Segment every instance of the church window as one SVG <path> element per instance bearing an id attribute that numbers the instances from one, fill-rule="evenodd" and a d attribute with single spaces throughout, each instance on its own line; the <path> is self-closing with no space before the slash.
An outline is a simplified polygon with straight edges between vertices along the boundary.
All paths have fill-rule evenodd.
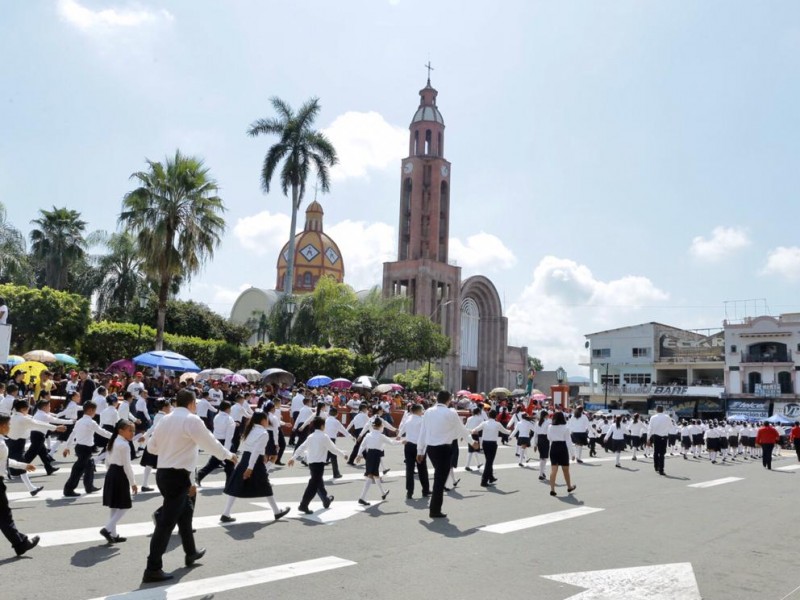
<path id="1" fill-rule="evenodd" d="M 427 155 L 431 154 L 432 137 L 432 133 L 429 128 L 426 132 L 425 137 L 424 154 Z"/>
<path id="2" fill-rule="evenodd" d="M 478 365 L 478 348 L 480 317 L 479 309 L 474 299 L 468 297 L 463 300 L 461 304 L 461 357 L 462 367 L 475 369 Z"/>
<path id="3" fill-rule="evenodd" d="M 311 287 L 312 283 L 312 276 L 310 272 L 306 272 L 304 275 L 303 283 L 304 287 Z"/>
<path id="4" fill-rule="evenodd" d="M 416 155 L 419 153 L 419 132 L 418 130 L 414 132 L 414 145 L 413 154 Z"/>
<path id="5" fill-rule="evenodd" d="M 443 156 L 443 137 L 441 132 L 439 132 L 437 138 L 437 142 L 436 155 L 440 157 Z"/>

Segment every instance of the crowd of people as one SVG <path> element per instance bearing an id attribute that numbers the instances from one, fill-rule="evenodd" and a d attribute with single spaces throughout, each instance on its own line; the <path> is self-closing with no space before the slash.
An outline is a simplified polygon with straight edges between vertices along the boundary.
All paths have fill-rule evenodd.
<path id="1" fill-rule="evenodd" d="M 97 377 L 80 370 L 59 383 L 47 371 L 32 387 L 19 380 L 0 383 L 0 465 L 5 476 L 22 483 L 33 497 L 43 490 L 29 479 L 37 459 L 48 475 L 59 470 L 58 460 L 74 452 L 75 459 L 62 493 L 66 497 L 95 492 L 95 462 L 104 461 L 106 468 L 101 497 L 109 513 L 100 533 L 110 545 L 126 541 L 116 530 L 138 491 L 152 491 L 151 474 L 164 501 L 154 516 L 155 528 L 142 581 L 161 582 L 172 577 L 163 570 L 162 557 L 173 529 L 178 526 L 188 567 L 203 557 L 205 550 L 196 546 L 192 529 L 194 499 L 205 478 L 222 468 L 226 501 L 219 521 L 234 523 L 233 507 L 237 498 L 265 498 L 277 521 L 291 510 L 276 501 L 269 475 L 280 467 L 301 463 L 308 468 L 309 480 L 298 505 L 301 513 L 312 514 L 311 501 L 317 496 L 326 510 L 335 500 L 325 487 L 324 472 L 330 464 L 334 480 L 342 477 L 340 458 L 351 467 L 364 467 L 364 484 L 357 502 L 368 507 L 373 485 L 384 501 L 391 491 L 385 484 L 385 446 L 404 445 L 406 498 L 414 498 L 417 480 L 431 519 L 443 518 L 444 493 L 458 485 L 459 444 L 467 442 L 466 471 L 481 470 L 480 486 L 488 488 L 498 483 L 493 467 L 499 445 L 514 444 L 517 463 L 522 467 L 538 457 L 539 480 L 549 483 L 550 495 L 557 496 L 557 478 L 561 471 L 569 495 L 577 488 L 569 466 L 596 456 L 599 448 L 614 455 L 617 468 L 623 452 L 630 450 L 632 460 L 652 455 L 655 472 L 665 475 L 665 455 L 681 455 L 686 460 L 708 460 L 712 463 L 758 459 L 770 470 L 773 453 L 780 452 L 782 433 L 767 423 L 760 426 L 737 422 L 674 419 L 659 407 L 653 416 L 594 417 L 578 407 L 572 412 L 502 399 L 470 400 L 460 415 L 447 391 L 434 396 L 401 395 L 370 397 L 369 393 L 254 384 L 238 386 L 212 381 L 198 383 L 190 378 L 103 375 Z M 6 494 L 5 481 L 0 480 L 0 528 L 19 556 L 39 543 L 16 530 Z M 66 400 L 60 411 L 52 411 L 51 393 L 62 383 Z M 796 423 L 786 437 L 800 457 L 800 424 Z M 132 464 L 138 460 L 144 471 L 139 487 Z M 341 437 L 353 443 L 349 453 L 336 444 Z M 204 465 L 198 465 L 198 449 L 209 456 Z M 391 412 L 399 406 L 403 414 L 396 423 Z M 341 416 L 353 412 L 346 427 Z M 428 463 L 433 466 L 433 480 L 429 478 Z M 283 462 L 288 447 L 292 455 Z"/>

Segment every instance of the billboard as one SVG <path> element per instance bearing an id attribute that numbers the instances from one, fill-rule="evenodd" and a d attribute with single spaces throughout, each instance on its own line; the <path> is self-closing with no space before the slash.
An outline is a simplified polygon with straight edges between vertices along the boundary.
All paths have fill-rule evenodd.
<path id="1" fill-rule="evenodd" d="M 793 420 L 800 421 L 800 403 L 796 402 L 776 402 L 774 405 L 773 415 L 781 415 Z"/>
<path id="2" fill-rule="evenodd" d="M 737 400 L 729 399 L 727 405 L 727 412 L 729 416 L 736 415 L 742 415 L 753 418 L 762 419 L 769 417 L 769 400 L 750 399 L 744 400 Z"/>
<path id="3" fill-rule="evenodd" d="M 659 359 L 664 359 L 675 362 L 684 361 L 724 361 L 725 344 L 723 331 L 708 336 L 704 336 L 690 332 L 669 331 L 659 334 Z"/>

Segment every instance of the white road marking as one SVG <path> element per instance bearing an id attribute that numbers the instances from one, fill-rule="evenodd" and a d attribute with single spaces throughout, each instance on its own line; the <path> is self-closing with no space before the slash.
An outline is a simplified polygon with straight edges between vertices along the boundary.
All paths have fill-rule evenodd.
<path id="1" fill-rule="evenodd" d="M 184 600 L 200 596 L 208 597 L 218 593 L 315 573 L 356 565 L 356 562 L 331 556 L 281 565 L 227 575 L 207 578 L 164 586 L 143 589 L 96 598 L 92 600 Z"/>
<path id="2" fill-rule="evenodd" d="M 595 513 L 605 510 L 601 508 L 583 507 L 578 507 L 572 509 L 539 515 L 532 517 L 490 525 L 480 528 L 480 530 L 493 533 L 504 534 L 557 522 Z"/>
<path id="3" fill-rule="evenodd" d="M 639 567 L 557 574 L 542 577 L 552 580 L 588 589 L 569 597 L 565 600 L 606 600 L 610 598 L 617 600 L 701 600 L 701 596 L 691 563 L 677 563 Z"/>
<path id="4" fill-rule="evenodd" d="M 324 509 L 321 502 L 310 502 L 309 508 L 315 512 L 309 515 L 298 511 L 299 503 L 278 504 L 282 507 L 286 506 L 291 507 L 291 511 L 285 518 L 304 520 L 310 521 L 321 524 L 332 524 L 353 516 L 366 510 L 368 507 L 361 505 L 356 501 L 334 501 L 329 509 Z M 262 508 L 269 508 L 269 503 L 251 502 L 252 505 Z M 371 501 L 371 506 L 377 506 L 384 501 L 378 500 L 376 501 Z"/>
<path id="5" fill-rule="evenodd" d="M 779 467 L 774 470 L 781 471 L 792 471 L 800 469 L 800 465 L 787 465 L 789 466 Z"/>
<path id="6" fill-rule="evenodd" d="M 740 477 L 725 477 L 727 478 L 722 478 L 699 483 L 694 484 L 690 484 L 686 487 L 703 489 L 740 481 L 744 479 Z"/>

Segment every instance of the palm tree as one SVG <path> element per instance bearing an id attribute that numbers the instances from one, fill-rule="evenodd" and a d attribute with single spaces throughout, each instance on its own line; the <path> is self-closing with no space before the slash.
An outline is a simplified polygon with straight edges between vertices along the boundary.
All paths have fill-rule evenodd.
<path id="1" fill-rule="evenodd" d="M 97 260 L 97 266 L 104 277 L 97 290 L 97 314 L 99 318 L 106 318 L 111 315 L 117 318 L 131 314 L 131 306 L 137 306 L 139 292 L 144 289 L 146 284 L 143 269 L 143 261 L 138 252 L 135 238 L 127 231 L 122 231 L 105 237 L 104 244 L 108 250 L 107 254 L 100 256 Z"/>
<path id="2" fill-rule="evenodd" d="M 26 274 L 27 259 L 25 239 L 21 232 L 8 221 L 5 206 L 0 201 L 0 283 L 9 281 L 18 282 L 27 279 Z"/>
<path id="3" fill-rule="evenodd" d="M 262 187 L 265 193 L 269 193 L 271 180 L 279 164 L 284 161 L 280 173 L 281 188 L 285 196 L 291 190 L 292 201 L 291 224 L 288 253 L 286 281 L 283 286 L 286 297 L 292 294 L 293 284 L 295 252 L 295 237 L 297 214 L 305 193 L 307 179 L 311 170 L 315 170 L 322 192 L 328 192 L 330 188 L 329 168 L 337 163 L 337 156 L 334 147 L 324 134 L 311 128 L 320 110 L 319 98 L 311 98 L 295 113 L 288 104 L 274 96 L 270 101 L 274 110 L 278 113 L 278 118 L 259 119 L 250 126 L 248 133 L 251 137 L 266 134 L 279 136 L 280 140 L 270 148 L 265 157 L 262 168 L 261 179 Z"/>
<path id="4" fill-rule="evenodd" d="M 65 207 L 59 208 L 54 207 L 51 211 L 40 209 L 40 217 L 30 222 L 38 227 L 30 232 L 32 257 L 38 263 L 42 284 L 58 290 L 63 290 L 68 287 L 70 271 L 77 263 L 86 260 L 86 242 L 84 234 L 87 223 L 82 220 L 79 212 Z"/>
<path id="5" fill-rule="evenodd" d="M 225 211 L 223 201 L 217 196 L 218 186 L 201 159 L 184 156 L 177 150 L 173 158 L 167 157 L 163 163 L 146 160 L 150 170 L 133 173 L 131 177 L 140 185 L 125 196 L 119 222 L 134 236 L 145 274 L 154 281 L 157 291 L 156 349 L 163 350 L 163 338 L 168 298 L 177 276 L 187 280 L 199 271 L 207 259 L 211 258 L 225 231 L 225 221 L 221 214 Z"/>

